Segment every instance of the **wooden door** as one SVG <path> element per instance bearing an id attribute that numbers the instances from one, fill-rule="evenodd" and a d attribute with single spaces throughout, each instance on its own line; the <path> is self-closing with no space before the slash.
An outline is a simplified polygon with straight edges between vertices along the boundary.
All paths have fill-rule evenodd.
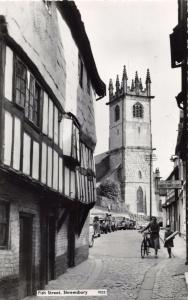
<path id="1" fill-rule="evenodd" d="M 41 240 L 41 276 L 42 287 L 46 284 L 51 280 L 55 279 L 55 232 L 56 228 L 55 224 L 55 217 L 53 216 L 44 216 L 42 225 Z"/>
<path id="2" fill-rule="evenodd" d="M 20 216 L 20 240 L 19 261 L 19 299 L 21 299 L 27 296 L 32 294 L 32 234 L 33 220 L 31 216 L 32 215 L 22 214 Z"/>

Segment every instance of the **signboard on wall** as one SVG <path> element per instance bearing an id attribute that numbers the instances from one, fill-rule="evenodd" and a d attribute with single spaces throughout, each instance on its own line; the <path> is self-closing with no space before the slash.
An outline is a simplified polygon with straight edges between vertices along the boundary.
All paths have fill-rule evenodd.
<path id="1" fill-rule="evenodd" d="M 163 189 L 181 189 L 182 187 L 182 181 L 180 180 L 173 180 L 165 181 L 161 180 L 160 182 L 159 180 L 158 187 L 160 190 Z"/>

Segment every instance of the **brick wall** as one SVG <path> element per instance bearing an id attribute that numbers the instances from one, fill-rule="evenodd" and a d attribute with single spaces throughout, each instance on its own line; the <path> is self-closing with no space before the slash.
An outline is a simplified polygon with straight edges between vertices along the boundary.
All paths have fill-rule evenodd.
<path id="1" fill-rule="evenodd" d="M 35 282 L 33 282 L 33 292 L 39 287 L 39 273 L 40 251 L 40 234 L 39 211 L 39 206 L 36 200 L 37 199 L 37 195 L 28 191 L 23 188 L 21 189 L 15 185 L 12 185 L 7 182 L 6 184 L 1 182 L 0 185 L 0 199 L 7 201 L 9 201 L 10 205 L 9 230 L 9 241 L 7 250 L 0 250 L 0 299 L 5 299 L 7 300 L 12 299 L 16 300 L 18 295 L 16 293 L 18 287 L 19 271 L 19 258 L 20 228 L 19 213 L 22 212 L 30 214 L 33 216 L 33 241 L 32 258 L 33 262 L 32 277 L 35 278 Z"/>
<path id="2" fill-rule="evenodd" d="M 60 230 L 57 235 L 56 240 L 56 267 L 55 265 L 56 272 L 56 276 L 58 276 L 65 272 L 68 266 L 67 254 L 68 246 L 68 241 L 67 236 L 68 232 L 68 217 L 67 217 Z"/>
<path id="3" fill-rule="evenodd" d="M 86 259 L 88 258 L 89 252 L 89 223 L 90 217 L 89 214 L 85 222 L 81 233 L 80 236 L 76 236 L 75 243 L 75 265 L 79 264 L 80 263 Z"/>

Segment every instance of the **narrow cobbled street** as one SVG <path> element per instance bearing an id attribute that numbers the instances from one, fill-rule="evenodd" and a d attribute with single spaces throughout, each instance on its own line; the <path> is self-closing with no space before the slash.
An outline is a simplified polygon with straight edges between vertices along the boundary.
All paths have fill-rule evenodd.
<path id="1" fill-rule="evenodd" d="M 88 260 L 67 272 L 56 280 L 50 282 L 46 289 L 107 289 L 108 297 L 84 297 L 84 299 L 108 299 L 113 300 L 120 299 L 124 300 L 129 299 L 148 300 L 152 299 L 183 300 L 187 300 L 187 294 L 184 273 L 187 269 L 184 258 L 176 256 L 169 260 L 161 240 L 161 248 L 158 259 L 155 259 L 153 249 L 147 258 L 142 259 L 140 255 L 140 247 L 142 235 L 136 231 L 129 230 L 125 231 L 122 230 L 107 234 L 95 239 L 94 247 L 90 249 L 90 256 Z M 62 298 L 60 297 L 30 297 L 29 300 L 40 299 L 44 300 L 49 299 L 54 300 Z M 67 299 L 75 299 L 78 297 L 70 297 Z"/>

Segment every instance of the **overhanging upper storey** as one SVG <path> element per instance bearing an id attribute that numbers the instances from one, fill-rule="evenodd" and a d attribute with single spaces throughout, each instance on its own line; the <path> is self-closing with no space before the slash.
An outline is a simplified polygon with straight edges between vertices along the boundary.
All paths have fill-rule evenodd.
<path id="1" fill-rule="evenodd" d="M 90 76 L 92 84 L 96 92 L 100 97 L 104 97 L 106 94 L 106 86 L 102 80 L 100 78 L 97 69 L 93 56 L 91 48 L 90 43 L 85 30 L 84 23 L 82 22 L 80 13 L 75 4 L 74 1 L 57 1 L 57 6 L 64 19 L 67 23 L 71 31 L 73 37 L 77 45 L 82 56 L 87 70 Z"/>

